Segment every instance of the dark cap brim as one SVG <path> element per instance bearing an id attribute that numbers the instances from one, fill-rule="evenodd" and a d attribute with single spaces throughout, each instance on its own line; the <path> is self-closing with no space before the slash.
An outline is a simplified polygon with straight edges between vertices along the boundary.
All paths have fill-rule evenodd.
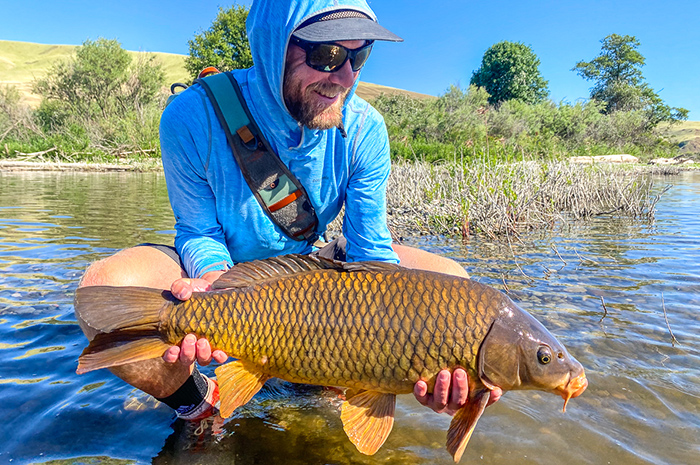
<path id="1" fill-rule="evenodd" d="M 378 23 L 370 19 L 360 18 L 344 18 L 331 20 L 315 22 L 294 31 L 293 35 L 298 38 L 310 42 L 331 42 L 349 40 L 379 40 L 397 42 L 402 42 L 403 39 L 389 31 Z"/>

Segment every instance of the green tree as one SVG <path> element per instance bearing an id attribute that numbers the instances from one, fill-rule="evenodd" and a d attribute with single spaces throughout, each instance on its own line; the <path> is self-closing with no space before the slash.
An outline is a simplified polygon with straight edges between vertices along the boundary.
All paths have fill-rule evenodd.
<path id="1" fill-rule="evenodd" d="M 165 76 L 161 66 L 153 57 L 139 60 L 133 67 L 131 55 L 114 39 L 99 38 L 95 41 L 87 40 L 77 49 L 75 58 L 57 63 L 48 70 L 47 77 L 36 81 L 34 89 L 48 101 L 57 101 L 66 105 L 72 114 L 86 116 L 99 116 L 106 118 L 113 116 L 122 116 L 131 111 L 134 107 L 147 105 L 153 101 L 164 82 Z"/>
<path id="2" fill-rule="evenodd" d="M 470 84 L 484 88 L 490 96 L 488 101 L 493 104 L 513 99 L 521 100 L 526 103 L 536 103 L 544 100 L 549 94 L 547 87 L 548 81 L 544 80 L 539 71 L 540 61 L 530 47 L 523 44 L 506 41 L 502 41 L 490 47 L 483 56 L 481 67 L 472 74 Z"/>
<path id="3" fill-rule="evenodd" d="M 35 82 L 34 90 L 44 98 L 35 113 L 36 120 L 47 135 L 46 143 L 55 147 L 62 153 L 84 152 L 121 154 L 127 152 L 147 150 L 153 154 L 158 142 L 158 124 L 161 112 L 159 96 L 164 85 L 165 75 L 161 65 L 155 58 L 142 55 L 136 60 L 132 60 L 132 55 L 121 47 L 118 41 L 101 38 L 94 41 L 87 40 L 76 49 L 75 57 L 58 63 L 51 67 L 45 77 Z"/>
<path id="4" fill-rule="evenodd" d="M 591 92 L 591 98 L 604 103 L 604 113 L 612 113 L 618 111 L 644 111 L 647 115 L 649 127 L 654 127 L 661 121 L 676 121 L 686 119 L 688 113 L 686 109 L 669 107 L 645 81 L 641 69 L 645 64 L 645 58 L 637 49 L 641 44 L 634 36 L 611 34 L 602 40 L 601 53 L 590 62 L 582 61 L 578 62 L 572 70 L 585 79 L 594 82 Z"/>
<path id="5" fill-rule="evenodd" d="M 194 80 L 205 67 L 214 66 L 221 71 L 228 71 L 234 69 L 244 69 L 252 66 L 253 62 L 246 30 L 246 21 L 249 10 L 246 6 L 234 5 L 227 9 L 219 8 L 219 13 L 209 29 L 195 36 L 189 43 L 189 56 L 185 60 L 185 67 Z"/>

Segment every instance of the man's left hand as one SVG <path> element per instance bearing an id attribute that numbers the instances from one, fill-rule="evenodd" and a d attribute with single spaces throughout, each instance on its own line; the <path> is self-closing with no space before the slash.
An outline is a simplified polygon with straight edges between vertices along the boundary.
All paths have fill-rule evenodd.
<path id="1" fill-rule="evenodd" d="M 414 395 L 419 403 L 428 407 L 438 413 L 446 413 L 453 415 L 468 402 L 469 388 L 467 372 L 460 368 L 456 368 L 452 374 L 447 370 L 442 370 L 437 376 L 434 388 L 433 393 L 429 395 L 427 384 L 422 380 L 417 382 L 414 387 Z M 500 399 L 502 391 L 498 388 L 491 391 L 488 406 Z"/>

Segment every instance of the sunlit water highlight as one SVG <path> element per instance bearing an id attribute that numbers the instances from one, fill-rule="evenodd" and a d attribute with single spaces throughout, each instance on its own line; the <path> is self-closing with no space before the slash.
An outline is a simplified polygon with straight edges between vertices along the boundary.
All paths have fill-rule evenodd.
<path id="1" fill-rule="evenodd" d="M 198 436 L 187 425 L 172 422 L 173 414 L 103 370 L 75 376 L 76 359 L 86 343 L 73 317 L 72 298 L 86 265 L 119 249 L 142 242 L 173 243 L 172 221 L 163 176 L 151 173 L 0 173 L 0 463 L 78 463 L 375 464 L 452 464 L 443 444 L 450 417 L 433 414 L 406 395 L 399 398 L 395 428 L 383 448 L 373 457 L 361 456 L 344 436 L 335 406 L 338 402 L 327 393 L 278 385 L 268 388 L 226 422 L 218 433 Z M 607 218 L 568 228 L 554 236 L 530 237 L 509 247 L 476 240 L 466 243 L 453 239 L 412 239 L 409 244 L 458 259 L 478 281 L 509 291 L 514 300 L 538 317 L 585 367 L 591 384 L 584 395 L 571 401 L 563 414 L 561 398 L 536 392 L 512 392 L 486 411 L 461 463 L 506 464 L 692 464 L 700 460 L 700 181 L 700 173 L 689 173 L 656 181 L 675 185 L 660 201 L 654 224 L 642 224 Z"/>

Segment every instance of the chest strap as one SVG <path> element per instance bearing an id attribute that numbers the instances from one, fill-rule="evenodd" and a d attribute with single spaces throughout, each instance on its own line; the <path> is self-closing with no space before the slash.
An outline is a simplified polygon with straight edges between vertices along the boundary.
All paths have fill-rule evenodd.
<path id="1" fill-rule="evenodd" d="M 288 236 L 297 241 L 307 241 L 312 244 L 319 238 L 316 229 L 318 221 L 315 211 L 303 186 L 271 148 L 252 118 L 243 98 L 239 85 L 230 73 L 217 73 L 193 81 L 202 86 L 213 105 L 217 116 L 224 130 L 230 147 L 246 182 L 263 209 L 273 222 Z"/>

